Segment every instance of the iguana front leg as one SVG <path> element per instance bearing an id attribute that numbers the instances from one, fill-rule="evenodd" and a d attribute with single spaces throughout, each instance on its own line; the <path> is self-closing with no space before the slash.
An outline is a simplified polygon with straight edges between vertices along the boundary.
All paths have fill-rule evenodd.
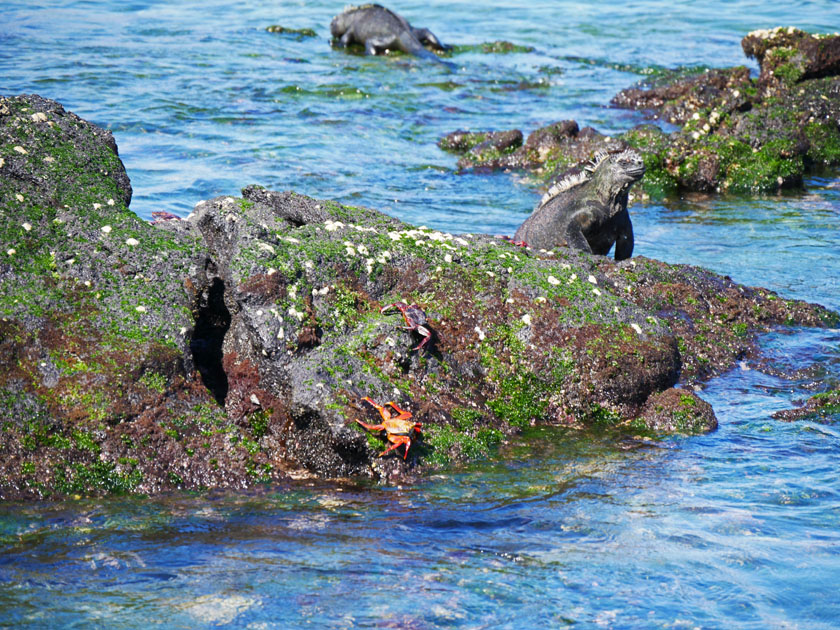
<path id="1" fill-rule="evenodd" d="M 340 46 L 344 48 L 348 47 L 352 41 L 353 35 L 352 29 L 348 29 L 341 37 L 339 41 Z"/>
<path id="2" fill-rule="evenodd" d="M 634 235 L 631 221 L 629 216 L 629 212 L 625 209 L 622 213 L 617 216 L 617 235 L 614 254 L 616 261 L 624 260 L 630 258 L 632 254 L 634 246 Z"/>

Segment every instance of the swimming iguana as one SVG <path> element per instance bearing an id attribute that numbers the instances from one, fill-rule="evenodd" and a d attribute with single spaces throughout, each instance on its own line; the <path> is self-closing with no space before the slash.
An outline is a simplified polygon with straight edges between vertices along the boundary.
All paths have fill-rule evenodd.
<path id="1" fill-rule="evenodd" d="M 627 210 L 628 192 L 631 185 L 643 176 L 645 169 L 641 156 L 634 150 L 629 149 L 619 152 L 598 151 L 584 170 L 574 169 L 548 190 L 535 210 L 518 229 L 513 238 L 533 248 L 548 249 L 563 245 L 595 254 L 606 255 L 615 243 L 615 260 L 628 259 L 632 254 L 634 243 L 632 224 Z"/>
<path id="2" fill-rule="evenodd" d="M 425 48 L 424 44 L 434 49 L 443 51 L 449 48 L 443 45 L 432 32 L 424 28 L 413 28 L 407 20 L 379 4 L 366 4 L 347 8 L 333 19 L 330 26 L 331 34 L 342 47 L 355 43 L 363 45 L 367 54 L 374 55 L 390 49 L 397 50 L 424 58 L 441 61 L 436 55 Z"/>

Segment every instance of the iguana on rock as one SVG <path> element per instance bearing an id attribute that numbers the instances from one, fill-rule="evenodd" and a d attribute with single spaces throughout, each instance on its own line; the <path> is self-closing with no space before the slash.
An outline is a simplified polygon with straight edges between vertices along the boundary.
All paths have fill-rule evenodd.
<path id="1" fill-rule="evenodd" d="M 645 169 L 641 156 L 634 150 L 629 149 L 619 152 L 599 151 L 584 170 L 574 169 L 548 190 L 535 210 L 518 229 L 513 238 L 533 248 L 550 249 L 562 245 L 600 255 L 606 255 L 615 243 L 615 260 L 628 259 L 632 254 L 634 243 L 632 224 L 627 210 L 628 192 L 632 184 L 643 176 Z"/>
<path id="2" fill-rule="evenodd" d="M 333 19 L 330 26 L 331 35 L 344 47 L 356 43 L 363 45 L 367 54 L 374 55 L 389 49 L 394 49 L 423 58 L 441 61 L 436 55 L 425 48 L 424 44 L 436 50 L 446 51 L 450 48 L 443 45 L 432 32 L 424 28 L 413 28 L 407 20 L 379 4 L 366 4 L 349 7 Z"/>

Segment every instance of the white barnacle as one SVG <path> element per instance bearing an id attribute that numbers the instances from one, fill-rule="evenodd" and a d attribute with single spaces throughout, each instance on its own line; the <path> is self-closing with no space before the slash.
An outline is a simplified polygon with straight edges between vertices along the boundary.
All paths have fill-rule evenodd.
<path id="1" fill-rule="evenodd" d="M 30 118 L 34 122 L 45 122 L 47 121 L 47 117 L 45 113 L 41 112 L 37 112 L 32 114 Z"/>
<path id="2" fill-rule="evenodd" d="M 402 235 L 398 232 L 394 231 L 390 231 L 389 233 L 388 231 L 388 236 L 391 240 L 395 241 L 399 241 L 402 237 Z"/>
<path id="3" fill-rule="evenodd" d="M 495 273 L 492 271 L 486 271 L 487 275 L 492 278 L 495 277 Z"/>
<path id="4" fill-rule="evenodd" d="M 9 248 L 6 253 L 7 253 L 8 256 L 12 256 L 16 254 L 16 250 L 13 248 Z"/>
<path id="5" fill-rule="evenodd" d="M 351 257 L 356 255 L 356 251 L 352 245 L 347 245 L 346 248 L 346 254 Z"/>
<path id="6" fill-rule="evenodd" d="M 366 266 L 366 270 L 368 274 L 372 274 L 373 270 L 374 259 L 372 258 L 367 258 L 365 262 Z"/>
<path id="7" fill-rule="evenodd" d="M 284 330 L 281 326 L 278 331 L 277 336 L 278 339 L 283 339 L 285 335 Z"/>
<path id="8" fill-rule="evenodd" d="M 267 243 L 259 242 L 257 245 L 259 250 L 273 255 L 275 254 L 275 250 L 273 246 Z"/>
<path id="9" fill-rule="evenodd" d="M 23 202 L 24 201 L 24 197 L 22 194 L 18 193 L 16 193 L 15 197 L 19 202 Z"/>
<path id="10" fill-rule="evenodd" d="M 0 158 L 0 168 L 2 168 L 5 164 L 5 159 L 1 157 Z"/>
<path id="11" fill-rule="evenodd" d="M 640 335 L 642 334 L 642 330 L 640 326 L 639 325 L 635 323 L 631 323 L 631 328 L 633 328 L 636 333 Z"/>
<path id="12" fill-rule="evenodd" d="M 356 248 L 361 255 L 367 255 L 369 254 L 369 250 L 367 248 L 364 244 L 359 244 Z"/>
<path id="13" fill-rule="evenodd" d="M 696 112 L 692 115 L 691 119 L 694 120 L 699 120 L 700 118 L 700 114 L 697 112 Z"/>
<path id="14" fill-rule="evenodd" d="M 531 315 L 527 313 L 523 315 L 521 319 L 522 319 L 523 323 L 528 326 L 531 326 L 532 322 Z"/>
<path id="15" fill-rule="evenodd" d="M 599 296 L 601 295 L 601 291 L 596 287 L 592 287 L 594 288 L 592 290 L 595 295 Z"/>
<path id="16" fill-rule="evenodd" d="M 299 240 L 293 237 L 286 237 L 283 239 L 287 242 L 294 244 L 299 244 L 300 242 Z"/>
<path id="17" fill-rule="evenodd" d="M 127 246 L 135 246 L 139 244 L 138 240 L 132 237 L 128 238 L 125 242 Z"/>
<path id="18" fill-rule="evenodd" d="M 514 302 L 515 301 L 511 298 L 509 297 L 504 301 L 508 304 L 513 304 Z"/>
<path id="19" fill-rule="evenodd" d="M 587 279 L 590 283 L 597 285 L 597 280 L 594 275 L 592 275 L 590 274 Z"/>
<path id="20" fill-rule="evenodd" d="M 29 231 L 31 231 L 32 227 L 28 222 L 24 222 L 22 225 L 23 229 L 28 232 Z"/>
<path id="21" fill-rule="evenodd" d="M 110 206 L 114 206 L 115 204 L 115 203 L 114 199 L 110 198 L 107 201 L 107 205 Z"/>
<path id="22" fill-rule="evenodd" d="M 104 234 L 108 234 L 112 231 L 112 227 L 109 225 L 105 225 L 100 228 L 101 230 Z"/>
<path id="23" fill-rule="evenodd" d="M 276 272 L 277 274 L 277 269 L 271 267 L 267 269 L 266 275 L 270 276 L 275 274 Z"/>
<path id="24" fill-rule="evenodd" d="M 22 146 L 17 145 L 13 147 L 13 150 L 19 153 L 24 155 L 28 153 Z"/>
<path id="25" fill-rule="evenodd" d="M 574 272 L 569 278 L 568 280 L 568 284 L 570 284 L 577 280 L 577 276 Z"/>
<path id="26" fill-rule="evenodd" d="M 444 261 L 447 263 L 452 263 L 452 261 L 453 259 L 451 254 L 447 253 L 444 257 Z"/>
<path id="27" fill-rule="evenodd" d="M 142 305 L 139 305 L 135 307 L 135 310 L 140 313 L 145 313 L 146 311 L 146 307 Z"/>
<path id="28" fill-rule="evenodd" d="M 187 333 L 187 327 L 181 327 L 179 331 L 179 334 L 183 336 Z"/>
<path id="29" fill-rule="evenodd" d="M 548 283 L 554 285 L 558 285 L 560 284 L 560 280 L 558 279 L 553 275 L 549 275 L 547 279 Z"/>
<path id="30" fill-rule="evenodd" d="M 698 140 L 701 136 L 701 135 L 698 131 L 694 131 L 691 135 L 694 140 Z"/>
<path id="31" fill-rule="evenodd" d="M 480 341 L 483 341 L 485 338 L 485 334 L 483 330 L 478 326 L 474 326 L 476 327 L 474 329 L 477 334 Z"/>
<path id="32" fill-rule="evenodd" d="M 102 204 L 98 203 L 94 203 L 93 206 L 94 209 L 97 210 L 101 208 L 102 206 Z"/>
<path id="33" fill-rule="evenodd" d="M 460 245 L 465 246 L 469 246 L 469 242 L 462 238 L 459 237 L 454 239 L 454 242 Z"/>
<path id="34" fill-rule="evenodd" d="M 543 304 L 547 302 L 547 299 L 543 296 L 539 296 L 534 299 L 535 303 L 539 304 Z"/>

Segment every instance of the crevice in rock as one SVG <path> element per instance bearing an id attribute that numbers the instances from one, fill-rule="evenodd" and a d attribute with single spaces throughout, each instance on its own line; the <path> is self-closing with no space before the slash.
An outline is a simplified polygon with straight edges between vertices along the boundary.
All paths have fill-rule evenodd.
<path id="1" fill-rule="evenodd" d="M 199 295 L 195 309 L 196 321 L 190 345 L 193 361 L 205 385 L 212 394 L 219 405 L 224 406 L 229 387 L 227 375 L 223 367 L 223 341 L 231 322 L 231 315 L 224 301 L 225 282 L 216 277 L 210 286 Z"/>

